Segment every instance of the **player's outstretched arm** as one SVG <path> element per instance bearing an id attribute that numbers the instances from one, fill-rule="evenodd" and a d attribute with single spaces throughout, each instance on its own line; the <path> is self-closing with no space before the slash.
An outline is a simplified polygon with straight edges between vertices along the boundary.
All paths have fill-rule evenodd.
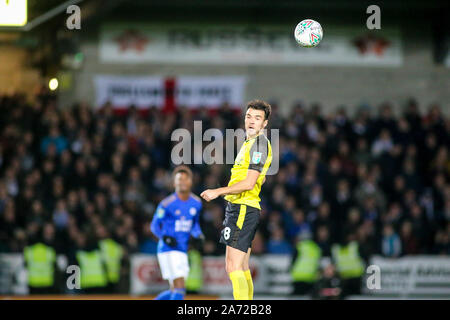
<path id="1" fill-rule="evenodd" d="M 238 194 L 253 189 L 260 174 L 260 171 L 249 169 L 247 175 L 247 177 L 243 180 L 236 183 L 230 186 L 214 189 L 209 189 L 202 192 L 200 196 L 207 201 L 211 201 L 220 196 L 230 194 Z"/>

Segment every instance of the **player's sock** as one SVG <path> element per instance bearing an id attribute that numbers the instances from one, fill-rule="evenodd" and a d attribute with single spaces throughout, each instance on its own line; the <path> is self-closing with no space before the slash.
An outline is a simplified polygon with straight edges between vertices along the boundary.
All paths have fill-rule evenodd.
<path id="1" fill-rule="evenodd" d="M 233 291 L 233 295 L 235 300 L 249 300 L 247 280 L 244 274 L 244 271 L 240 270 L 235 270 L 237 271 L 230 272 L 229 275 L 230 279 L 232 283 Z"/>
<path id="2" fill-rule="evenodd" d="M 177 288 L 175 288 L 170 297 L 170 300 L 183 300 L 185 295 L 185 289 Z"/>
<path id="3" fill-rule="evenodd" d="M 244 271 L 244 274 L 247 281 L 248 291 L 248 296 L 249 300 L 253 300 L 253 283 L 251 273 L 249 269 Z"/>
<path id="4" fill-rule="evenodd" d="M 170 300 L 170 299 L 172 292 L 171 290 L 167 290 L 162 292 L 153 300 Z"/>

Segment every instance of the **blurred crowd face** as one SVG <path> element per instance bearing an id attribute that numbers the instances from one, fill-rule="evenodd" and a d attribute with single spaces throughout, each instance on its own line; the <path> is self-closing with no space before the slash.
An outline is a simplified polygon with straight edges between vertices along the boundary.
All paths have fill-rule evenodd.
<path id="1" fill-rule="evenodd" d="M 396 191 L 399 191 L 404 190 L 405 186 L 405 181 L 403 177 L 401 176 L 396 176 L 394 182 L 394 187 Z"/>
<path id="2" fill-rule="evenodd" d="M 43 235 L 44 241 L 49 242 L 49 243 L 53 242 L 55 233 L 55 229 L 53 225 L 49 223 L 48 223 L 44 225 L 43 231 Z"/>
<path id="3" fill-rule="evenodd" d="M 394 230 L 392 226 L 388 224 L 383 227 L 383 235 L 387 237 L 392 236 L 394 234 Z"/>
<path id="4" fill-rule="evenodd" d="M 409 238 L 412 234 L 413 226 L 412 228 L 412 223 L 410 221 L 406 221 L 402 224 L 401 229 L 401 236 L 404 238 Z"/>
<path id="5" fill-rule="evenodd" d="M 329 278 L 330 278 L 334 277 L 335 273 L 335 269 L 334 265 L 330 263 L 330 264 L 327 265 L 324 269 L 323 274 L 324 272 L 324 277 Z"/>
<path id="6" fill-rule="evenodd" d="M 272 240 L 276 241 L 280 241 L 284 240 L 284 233 L 282 228 L 278 227 L 277 227 L 273 229 L 272 232 L 271 236 Z"/>
<path id="7" fill-rule="evenodd" d="M 349 214 L 348 219 L 350 223 L 355 224 L 359 222 L 360 220 L 360 213 L 358 209 L 356 208 L 352 208 L 349 212 Z"/>
<path id="8" fill-rule="evenodd" d="M 330 208 L 328 203 L 327 202 L 323 202 L 319 207 L 318 214 L 320 218 L 324 219 L 328 219 L 330 214 Z"/>
<path id="9" fill-rule="evenodd" d="M 293 217 L 295 224 L 299 225 L 303 223 L 305 219 L 304 214 L 304 212 L 300 209 L 296 209 L 294 212 Z"/>
<path id="10" fill-rule="evenodd" d="M 349 193 L 349 185 L 347 180 L 340 180 L 338 184 L 338 193 L 343 194 L 345 194 Z"/>
<path id="11" fill-rule="evenodd" d="M 102 239 L 103 239 L 107 238 L 108 234 L 107 230 L 103 225 L 99 224 L 96 228 L 96 234 L 97 238 Z"/>
<path id="12" fill-rule="evenodd" d="M 318 229 L 317 234 L 317 238 L 319 242 L 327 242 L 329 239 L 329 232 L 327 227 L 325 226 L 320 226 Z"/>
<path id="13" fill-rule="evenodd" d="M 245 130 L 247 134 L 248 138 L 250 138 L 258 135 L 262 129 L 263 130 L 266 126 L 269 120 L 264 120 L 265 116 L 265 112 L 262 110 L 257 110 L 250 108 L 249 108 L 246 113 L 245 118 Z"/>

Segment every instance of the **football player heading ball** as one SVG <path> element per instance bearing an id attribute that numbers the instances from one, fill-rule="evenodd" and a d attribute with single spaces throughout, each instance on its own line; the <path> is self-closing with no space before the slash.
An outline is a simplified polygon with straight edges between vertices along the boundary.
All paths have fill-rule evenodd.
<path id="1" fill-rule="evenodd" d="M 253 100 L 248 103 L 245 118 L 246 139 L 237 156 L 231 172 L 231 177 L 227 187 L 204 190 L 200 196 L 208 202 L 224 194 L 227 201 L 225 212 L 224 228 L 221 234 L 220 242 L 226 244 L 226 270 L 232 283 L 233 295 L 236 300 L 253 300 L 253 284 L 249 266 L 249 261 L 251 249 L 251 243 L 254 238 L 260 218 L 260 201 L 259 194 L 267 172 L 272 160 L 272 150 L 270 142 L 263 133 L 263 129 L 267 126 L 269 117 L 271 113 L 271 106 L 266 102 L 259 100 Z"/>

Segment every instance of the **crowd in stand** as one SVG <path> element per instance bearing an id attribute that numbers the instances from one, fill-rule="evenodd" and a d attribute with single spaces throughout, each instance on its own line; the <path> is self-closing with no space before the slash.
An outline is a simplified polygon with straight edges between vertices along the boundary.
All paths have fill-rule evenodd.
<path id="1" fill-rule="evenodd" d="M 424 113 L 413 99 L 400 108 L 387 103 L 376 107 L 362 106 L 350 115 L 343 106 L 332 113 L 324 113 L 319 104 L 307 105 L 295 103 L 284 116 L 276 102 L 272 102 L 273 113 L 270 122 L 270 129 L 279 129 L 279 169 L 277 174 L 268 176 L 261 192 L 262 205 L 261 220 L 252 248 L 254 254 L 273 253 L 293 254 L 296 242 L 305 236 L 310 235 L 321 248 L 324 255 L 330 255 L 331 244 L 351 240 L 357 240 L 363 257 L 379 254 L 388 257 L 419 254 L 449 255 L 450 248 L 450 117 L 444 115 L 438 104 L 430 105 Z M 21 252 L 30 240 L 41 234 L 56 247 L 56 252 L 68 254 L 81 238 L 95 239 L 99 233 L 107 233 L 124 246 L 126 253 L 155 253 L 157 240 L 150 232 L 149 224 L 158 203 L 172 192 L 171 172 L 175 166 L 171 163 L 172 133 L 176 128 L 186 128 L 192 132 L 194 120 L 202 120 L 202 129 L 217 128 L 224 132 L 228 128 L 240 128 L 243 124 L 242 114 L 225 105 L 212 114 L 206 107 L 193 111 L 180 107 L 176 112 L 166 113 L 154 107 L 142 113 L 132 106 L 126 114 L 118 115 L 109 104 L 99 109 L 83 103 L 68 109 L 60 109 L 54 97 L 41 93 L 31 104 L 20 96 L 0 97 L 0 245 L 0 252 Z M 200 221 L 206 238 L 201 249 L 204 255 L 224 255 L 224 246 L 218 243 L 224 215 L 224 202 L 220 199 L 205 204 Z M 228 184 L 231 165 L 202 165 L 191 165 L 194 175 L 194 193 L 198 195 L 204 190 Z"/>

